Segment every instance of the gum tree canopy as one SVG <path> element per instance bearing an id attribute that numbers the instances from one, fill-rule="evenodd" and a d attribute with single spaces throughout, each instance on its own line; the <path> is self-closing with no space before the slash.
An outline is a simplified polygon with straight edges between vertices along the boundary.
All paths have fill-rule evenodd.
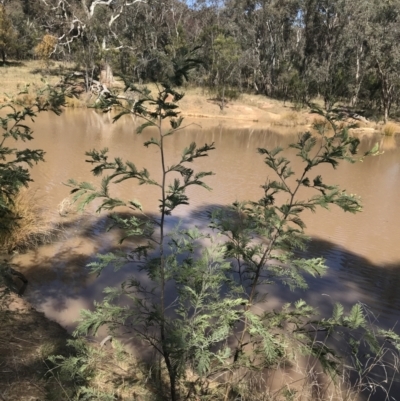
<path id="1" fill-rule="evenodd" d="M 0 4 L 0 54 L 2 58 L 3 64 L 5 66 L 7 52 L 13 45 L 15 37 L 15 33 L 10 19 L 6 12 L 4 5 Z"/>
<path id="2" fill-rule="evenodd" d="M 80 1 L 72 0 L 40 0 L 44 3 L 45 23 L 49 31 L 58 35 L 58 44 L 56 52 L 65 53 L 79 53 L 81 62 L 86 68 L 87 72 L 96 68 L 100 68 L 100 82 L 107 84 L 113 82 L 113 75 L 110 60 L 113 52 L 132 46 L 124 38 L 127 27 L 117 23 L 130 9 L 146 4 L 146 0 L 84 0 Z"/>

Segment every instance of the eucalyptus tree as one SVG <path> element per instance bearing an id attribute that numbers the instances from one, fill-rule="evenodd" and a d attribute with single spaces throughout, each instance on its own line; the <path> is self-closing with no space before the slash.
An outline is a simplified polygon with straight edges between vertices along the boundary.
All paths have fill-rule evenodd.
<path id="1" fill-rule="evenodd" d="M 0 4 L 0 53 L 2 58 L 3 64 L 5 67 L 7 53 L 13 48 L 15 41 L 16 37 L 16 33 L 12 25 L 12 21 L 6 11 L 4 5 Z"/>
<path id="2" fill-rule="evenodd" d="M 234 0 L 226 3 L 225 18 L 237 27 L 237 41 L 241 44 L 241 48 L 248 65 L 243 71 L 248 73 L 255 89 L 259 92 L 272 96 L 280 96 L 280 75 L 284 72 L 290 73 L 294 70 L 296 59 L 296 53 L 301 45 L 301 35 L 297 22 L 300 11 L 300 2 L 296 0 L 291 0 L 284 2 L 277 2 L 268 0 L 256 1 L 248 1 Z"/>
<path id="3" fill-rule="evenodd" d="M 113 53 L 122 49 L 133 49 L 133 44 L 123 40 L 124 32 L 127 28 L 126 24 L 121 24 L 121 19 L 129 9 L 146 5 L 146 0 L 86 0 L 82 1 L 72 0 L 42 0 L 44 12 L 40 17 L 43 27 L 58 38 L 58 45 L 55 52 L 60 52 L 65 55 L 82 51 L 87 71 L 94 67 L 99 68 L 101 81 L 108 83 L 113 81 L 113 75 L 110 61 Z"/>
<path id="4" fill-rule="evenodd" d="M 218 98 L 221 111 L 223 111 L 226 103 L 226 98 L 229 97 L 228 91 L 229 85 L 233 86 L 237 85 L 237 79 L 236 81 L 238 70 L 238 62 L 240 55 L 238 44 L 232 36 L 227 36 L 220 34 L 214 38 L 211 51 L 212 53 L 212 64 L 209 79 L 209 84 L 213 92 L 216 92 Z"/>
<path id="5" fill-rule="evenodd" d="M 290 72 L 295 65 L 295 60 L 296 52 L 300 43 L 299 31 L 296 25 L 299 12 L 299 1 L 289 1 L 282 3 L 270 1 L 263 1 L 261 4 L 262 8 L 255 14 L 260 14 L 258 19 L 257 30 L 258 41 L 260 42 L 261 63 L 260 74 L 264 77 L 265 87 L 265 94 L 275 96 L 280 95 L 279 86 L 279 76 L 283 71 Z"/>
<path id="6" fill-rule="evenodd" d="M 310 0 L 305 3 L 303 11 L 303 20 L 305 40 L 301 75 L 307 79 L 311 97 L 318 95 L 322 96 L 324 100 L 326 109 L 329 110 L 338 99 L 348 97 L 348 64 L 345 55 L 345 51 L 347 40 L 345 36 L 345 28 L 349 22 L 349 18 L 346 12 L 346 6 L 348 0 Z"/>
<path id="7" fill-rule="evenodd" d="M 18 0 L 14 0 L 11 2 L 6 3 L 5 8 L 12 21 L 15 31 L 12 56 L 18 60 L 32 58 L 34 53 L 33 50 L 38 43 L 38 39 L 43 35 L 42 29 L 36 18 L 36 15 L 40 14 L 40 2 L 22 2 Z"/>
<path id="8" fill-rule="evenodd" d="M 371 64 L 375 69 L 380 82 L 381 90 L 381 104 L 385 122 L 387 122 L 391 108 L 400 84 L 400 33 L 399 29 L 400 19 L 400 1 L 396 0 L 389 2 L 380 2 L 374 3 L 369 22 L 370 26 L 370 30 L 368 36 L 368 43 L 371 55 Z"/>
<path id="9" fill-rule="evenodd" d="M 362 0 L 355 2 L 348 1 L 345 5 L 344 11 L 348 21 L 345 25 L 343 34 L 345 38 L 344 48 L 344 54 L 349 63 L 349 77 L 347 77 L 349 87 L 350 103 L 352 107 L 356 106 L 359 100 L 360 91 L 365 77 L 370 68 L 370 64 L 371 50 L 368 42 L 371 34 L 372 27 L 370 21 L 374 11 L 374 4 L 369 0 Z"/>
<path id="10" fill-rule="evenodd" d="M 148 80 L 162 82 L 166 76 L 172 76 L 174 68 L 174 60 L 178 59 L 183 52 L 187 51 L 195 46 L 195 42 L 191 38 L 189 20 L 190 13 L 187 5 L 182 2 L 174 0 L 170 0 L 163 2 L 149 0 L 146 7 L 142 7 L 140 11 L 135 18 L 137 22 L 134 33 L 137 58 L 132 67 L 140 80 Z"/>

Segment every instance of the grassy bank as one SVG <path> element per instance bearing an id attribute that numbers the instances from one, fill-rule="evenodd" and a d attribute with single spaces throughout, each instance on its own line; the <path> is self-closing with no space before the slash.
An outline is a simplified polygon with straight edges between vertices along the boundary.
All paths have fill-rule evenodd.
<path id="1" fill-rule="evenodd" d="M 208 119 L 219 119 L 228 122 L 232 120 L 256 123 L 262 122 L 274 125 L 291 126 L 305 125 L 312 123 L 306 111 L 294 111 L 291 104 L 284 105 L 279 101 L 260 96 L 245 94 L 240 95 L 238 99 L 228 102 L 222 111 L 220 102 L 211 94 L 207 90 L 200 88 L 184 87 L 185 96 L 180 103 L 182 114 L 186 117 Z M 66 63 L 53 63 L 47 69 L 41 61 L 27 61 L 15 63 L 11 62 L 7 65 L 0 68 L 0 75 L 1 85 L 0 102 L 6 101 L 8 97 L 16 95 L 28 86 L 39 87 L 45 82 L 52 84 L 59 82 L 62 75 L 73 71 L 73 65 Z M 84 94 L 81 99 L 67 99 L 69 107 L 84 107 L 87 103 L 95 100 L 95 96 L 91 98 Z M 122 82 L 117 78 L 112 88 L 122 88 Z M 29 102 L 29 94 L 22 95 L 22 101 Z M 155 89 L 155 85 L 149 84 L 149 89 Z"/>
<path id="2" fill-rule="evenodd" d="M 54 85 L 59 81 L 62 74 L 67 71 L 70 66 L 64 63 L 57 63 L 53 65 L 48 69 L 39 61 L 24 61 L 22 62 L 10 62 L 5 65 L 0 67 L 0 80 L 1 84 L 0 97 L 0 102 L 6 101 L 8 97 L 13 96 L 25 89 L 27 85 L 38 86 L 42 86 L 44 81 Z"/>
<path id="3" fill-rule="evenodd" d="M 315 120 L 315 115 L 311 114 L 308 109 L 298 109 L 293 103 L 279 101 L 265 96 L 245 93 L 240 95 L 234 100 L 227 101 L 225 107 L 221 108 L 221 102 L 205 88 L 195 88 L 188 86 L 181 89 L 186 93 L 180 104 L 182 116 L 193 119 L 202 119 L 202 126 L 213 125 L 221 123 L 228 127 L 255 127 L 260 128 L 264 126 L 275 127 L 280 130 L 287 130 L 292 133 L 291 128 L 297 127 L 303 130 L 308 130 Z M 68 63 L 60 62 L 53 62 L 48 68 L 40 61 L 26 61 L 22 62 L 11 62 L 0 68 L 0 80 L 1 84 L 0 103 L 24 90 L 27 86 L 34 87 L 41 87 L 44 82 L 56 84 L 63 75 L 74 70 L 74 66 Z M 400 132 L 400 124 L 392 122 L 385 125 L 381 123 L 360 121 L 350 119 L 348 123 L 357 123 L 358 127 L 355 132 L 364 135 L 369 133 L 379 132 L 383 135 L 392 136 Z M 96 97 L 85 94 L 78 99 L 67 99 L 68 107 L 78 108 L 85 107 L 95 101 Z M 110 89 L 120 89 L 124 86 L 118 76 Z M 21 100 L 29 104 L 34 97 L 28 93 L 21 95 Z M 155 89 L 155 85 L 149 84 L 149 89 Z"/>

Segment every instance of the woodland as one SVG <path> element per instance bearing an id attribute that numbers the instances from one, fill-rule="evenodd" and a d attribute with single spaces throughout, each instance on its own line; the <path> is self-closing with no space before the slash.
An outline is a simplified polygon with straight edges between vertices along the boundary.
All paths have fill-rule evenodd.
<path id="1" fill-rule="evenodd" d="M 399 83 L 400 45 L 399 34 L 400 2 L 396 0 L 382 2 L 373 0 L 287 0 L 283 1 L 227 0 L 190 0 L 186 1 L 168 0 L 162 2 L 154 0 L 3 0 L 0 18 L 0 51 L 3 61 L 42 58 L 46 60 L 67 60 L 75 63 L 78 71 L 85 74 L 88 88 L 91 79 L 100 77 L 102 70 L 104 80 L 112 81 L 112 73 L 132 76 L 137 83 L 165 80 L 189 60 L 197 67 L 191 74 L 191 84 L 208 88 L 224 99 L 249 91 L 284 100 L 291 100 L 301 107 L 317 98 L 322 99 L 325 109 L 330 110 L 338 101 L 363 112 L 369 117 L 389 119 L 389 115 L 396 115 L 399 101 L 398 92 Z"/>

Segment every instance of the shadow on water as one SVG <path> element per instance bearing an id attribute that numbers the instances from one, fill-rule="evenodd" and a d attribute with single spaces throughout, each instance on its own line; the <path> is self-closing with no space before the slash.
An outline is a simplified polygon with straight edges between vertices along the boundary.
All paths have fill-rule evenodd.
<path id="1" fill-rule="evenodd" d="M 103 288 L 117 286 L 132 275 L 147 285 L 151 285 L 149 277 L 132 263 L 127 263 L 116 274 L 110 266 L 97 278 L 89 273 L 87 264 L 94 261 L 97 253 L 127 251 L 135 242 L 117 243 L 122 234 L 116 230 L 106 232 L 111 220 L 106 216 L 75 215 L 64 223 L 65 239 L 17 257 L 15 263 L 20 263 L 21 271 L 30 280 L 26 295 L 27 299 L 37 308 L 44 311 L 48 317 L 57 321 L 69 330 L 74 330 L 81 308 L 92 309 L 94 301 L 101 301 Z M 329 268 L 327 274 L 321 278 L 308 277 L 309 291 L 300 290 L 292 291 L 279 284 L 269 286 L 267 302 L 261 308 L 277 308 L 284 303 L 291 302 L 302 299 L 319 310 L 322 316 L 326 317 L 330 316 L 334 304 L 339 301 L 347 311 L 357 302 L 367 305 L 371 312 L 372 320 L 381 327 L 387 329 L 393 328 L 398 332 L 396 324 L 400 318 L 400 261 L 387 265 L 377 265 L 337 244 L 320 238 L 312 238 L 305 257 L 324 257 Z M 178 224 L 183 229 L 195 226 L 210 233 L 208 226 L 208 215 L 212 209 L 222 207 L 216 205 L 199 206 L 186 215 L 168 218 L 167 225 L 169 230 Z M 174 298 L 174 290 L 171 286 L 168 290 L 168 301 L 172 302 Z M 396 381 L 393 391 L 400 395 L 400 387 Z"/>
<path id="2" fill-rule="evenodd" d="M 66 235 L 64 239 L 50 245 L 45 245 L 24 255 L 17 256 L 15 264 L 22 258 L 22 271 L 30 281 L 27 294 L 32 303 L 39 305 L 49 301 L 59 312 L 68 307 L 65 300 L 81 297 L 87 306 L 100 296 L 103 286 L 117 285 L 132 271 L 146 281 L 145 274 L 134 269 L 132 263 L 128 264 L 115 275 L 110 267 L 97 279 L 89 274 L 86 265 L 95 260 L 96 253 L 119 252 L 129 249 L 133 242 L 127 241 L 118 245 L 122 233 L 117 229 L 106 232 L 112 221 L 106 216 L 86 216 L 78 215 L 63 224 Z M 306 291 L 299 290 L 291 291 L 287 287 L 273 286 L 268 290 L 270 297 L 282 302 L 289 302 L 301 298 L 313 305 L 318 307 L 323 315 L 328 315 L 334 302 L 341 302 L 346 308 L 357 302 L 361 302 L 369 306 L 380 322 L 387 328 L 393 327 L 400 318 L 400 262 L 382 265 L 377 265 L 337 244 L 320 238 L 311 238 L 305 257 L 323 257 L 329 269 L 322 278 L 307 278 L 310 289 Z M 212 233 L 208 226 L 208 213 L 221 205 L 209 205 L 205 207 L 198 207 L 186 216 L 168 217 L 166 229 L 170 230 L 179 224 L 180 229 L 190 228 L 196 226 L 200 229 Z"/>
<path id="3" fill-rule="evenodd" d="M 143 274 L 134 269 L 130 263 L 115 275 L 110 267 L 97 280 L 89 274 L 86 265 L 96 259 L 94 254 L 115 251 L 123 251 L 133 244 L 128 241 L 119 246 L 118 241 L 122 233 L 115 230 L 106 233 L 110 221 L 106 216 L 86 218 L 80 215 L 65 223 L 66 240 L 39 249 L 22 256 L 27 267 L 22 270 L 32 284 L 28 291 L 30 299 L 36 306 L 48 301 L 59 311 L 68 307 L 65 300 L 82 297 L 86 305 L 90 305 L 94 299 L 99 299 L 104 284 L 108 286 L 117 285 L 130 270 L 144 278 Z M 270 296 L 282 302 L 289 302 L 301 298 L 318 307 L 323 315 L 328 314 L 334 302 L 340 302 L 346 307 L 358 302 L 365 303 L 386 327 L 392 327 L 400 318 L 400 262 L 391 264 L 375 265 L 367 259 L 348 250 L 344 247 L 328 241 L 317 238 L 312 238 L 305 256 L 325 258 L 329 269 L 326 275 L 320 279 L 308 278 L 310 289 L 306 291 L 290 291 L 284 287 L 272 286 L 268 291 Z M 167 218 L 168 230 L 179 224 L 182 229 L 197 226 L 201 230 L 208 230 L 208 212 L 220 205 L 209 205 L 205 207 L 198 207 L 186 216 Z"/>
<path id="4" fill-rule="evenodd" d="M 288 287 L 280 285 L 273 285 L 268 288 L 269 300 L 281 304 L 287 302 L 293 302 L 301 298 L 318 309 L 322 316 L 329 316 L 335 303 L 340 302 L 347 310 L 358 301 L 362 303 L 372 312 L 371 319 L 376 319 L 377 324 L 386 329 L 393 328 L 400 333 L 400 327 L 396 326 L 400 319 L 400 254 L 397 262 L 385 264 L 377 264 L 337 243 L 317 237 L 312 237 L 305 252 L 298 256 L 307 257 L 323 257 L 328 267 L 326 274 L 318 278 L 307 276 L 308 290 L 300 290 L 290 291 Z M 209 212 L 214 209 L 223 207 L 219 205 L 209 205 L 205 208 L 197 208 L 191 214 L 189 220 L 194 221 L 203 229 L 207 227 Z"/>

